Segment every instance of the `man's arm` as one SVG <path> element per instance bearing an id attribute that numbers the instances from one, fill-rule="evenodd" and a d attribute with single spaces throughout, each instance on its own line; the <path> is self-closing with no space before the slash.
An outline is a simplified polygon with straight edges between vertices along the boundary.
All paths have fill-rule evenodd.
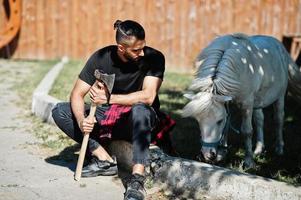
<path id="1" fill-rule="evenodd" d="M 135 92 L 127 94 L 112 94 L 110 98 L 110 104 L 131 105 L 141 102 L 150 105 L 152 105 L 157 94 L 162 83 L 162 79 L 152 76 L 146 76 L 144 79 L 143 83 L 142 90 Z M 106 97 L 104 92 L 97 91 L 97 88 L 93 86 L 91 90 L 90 92 L 91 100 L 91 101 L 97 104 L 102 104 L 106 103 Z M 98 87 L 103 88 L 103 84 L 99 82 L 98 83 Z M 93 94 L 91 96 L 91 92 L 92 91 Z"/>
<path id="2" fill-rule="evenodd" d="M 162 81 L 160 78 L 151 76 L 147 76 L 144 78 L 142 90 L 128 94 L 124 95 L 120 95 L 116 94 L 117 95 L 112 94 L 111 96 L 110 103 L 112 104 L 131 105 L 141 102 L 150 105 L 152 105 L 157 94 L 162 83 Z"/>
<path id="3" fill-rule="evenodd" d="M 90 85 L 80 79 L 79 78 L 76 82 L 74 87 L 71 93 L 70 99 L 72 111 L 82 132 L 85 133 L 89 133 L 92 131 L 94 124 L 94 122 L 89 122 L 85 116 L 84 99 L 84 98 L 86 94 L 87 94 L 91 87 Z"/>

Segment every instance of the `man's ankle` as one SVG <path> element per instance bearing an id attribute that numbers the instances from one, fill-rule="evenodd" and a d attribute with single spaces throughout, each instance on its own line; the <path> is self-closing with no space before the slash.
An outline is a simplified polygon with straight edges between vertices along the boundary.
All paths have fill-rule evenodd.
<path id="1" fill-rule="evenodd" d="M 107 152 L 102 146 L 98 146 L 96 149 L 91 152 L 94 157 L 98 158 L 98 160 L 113 162 L 114 160 Z"/>
<path id="2" fill-rule="evenodd" d="M 92 155 L 95 157 L 99 160 L 101 161 L 105 161 L 114 162 L 115 160 L 115 159 L 111 157 L 106 157 L 102 156 Z"/>
<path id="3" fill-rule="evenodd" d="M 144 175 L 139 174 L 135 173 L 129 177 L 129 178 L 126 183 L 126 190 L 124 194 L 124 200 L 128 200 L 132 199 L 143 200 L 145 199 L 146 192 L 144 186 L 145 179 Z"/>
<path id="4" fill-rule="evenodd" d="M 132 174 L 138 174 L 144 176 L 145 168 L 146 167 L 142 164 L 134 164 L 132 172 Z"/>

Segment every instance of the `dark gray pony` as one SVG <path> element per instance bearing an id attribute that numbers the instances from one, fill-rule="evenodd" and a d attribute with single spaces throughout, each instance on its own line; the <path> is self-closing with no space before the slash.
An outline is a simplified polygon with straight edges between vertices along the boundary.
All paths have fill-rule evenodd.
<path id="1" fill-rule="evenodd" d="M 255 165 L 253 158 L 252 145 L 252 135 L 253 131 L 252 122 L 252 116 L 255 124 L 254 128 L 257 133 L 257 143 L 254 153 L 259 154 L 263 151 L 264 147 L 263 127 L 264 117 L 262 109 L 272 104 L 274 105 L 276 125 L 276 144 L 275 152 L 279 155 L 283 154 L 283 148 L 284 144 L 282 135 L 284 112 L 284 100 L 288 83 L 301 100 L 301 76 L 298 68 L 289 55 L 283 46 L 277 39 L 267 36 L 255 36 L 249 37 L 242 34 L 234 34 L 220 37 L 214 40 L 209 46 L 205 48 L 197 58 L 195 64 L 198 69 L 196 76 L 189 89 L 191 92 L 185 95 L 192 100 L 183 108 L 183 117 L 194 117 L 198 122 L 201 133 L 201 139 L 202 147 L 201 152 L 204 159 L 209 162 L 216 162 L 219 154 L 219 147 L 227 145 L 225 133 L 226 128 L 229 124 L 229 116 L 228 101 L 237 106 L 242 117 L 241 132 L 244 136 L 246 154 L 244 163 L 245 167 L 254 167 Z"/>

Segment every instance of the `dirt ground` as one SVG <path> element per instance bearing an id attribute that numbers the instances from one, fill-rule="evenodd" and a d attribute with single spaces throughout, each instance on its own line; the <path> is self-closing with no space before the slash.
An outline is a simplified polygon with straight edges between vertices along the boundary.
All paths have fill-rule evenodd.
<path id="1" fill-rule="evenodd" d="M 47 158 L 51 156 L 55 156 L 53 152 L 41 147 L 41 141 L 34 137 L 30 130 L 32 123 L 29 118 L 23 118 L 24 114 L 29 112 L 17 103 L 21 100 L 14 90 L 14 85 L 32 72 L 30 67 L 20 65 L 14 62 L 12 63 L 0 60 L 0 134 L 1 138 L 0 143 L 0 148 L 1 152 L 0 157 L 0 200 L 25 200 L 46 199 L 50 200 L 67 199 L 122 199 L 124 190 L 123 186 L 119 178 L 113 177 L 99 177 L 87 179 L 83 179 L 79 182 L 74 181 L 73 178 L 75 163 L 59 162 L 55 164 L 46 162 Z"/>

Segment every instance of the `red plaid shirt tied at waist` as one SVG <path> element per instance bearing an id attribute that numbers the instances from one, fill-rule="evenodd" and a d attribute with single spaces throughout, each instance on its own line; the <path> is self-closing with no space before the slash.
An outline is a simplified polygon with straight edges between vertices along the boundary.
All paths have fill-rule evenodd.
<path id="1" fill-rule="evenodd" d="M 121 105 L 113 104 L 105 111 L 104 118 L 98 122 L 101 127 L 99 134 L 100 139 L 105 138 L 112 138 L 112 134 L 113 128 L 117 121 L 123 117 L 128 115 L 131 110 L 131 106 L 127 106 Z M 152 134 L 152 143 L 154 144 L 158 144 L 156 143 L 161 142 L 165 139 L 170 137 L 167 137 L 169 133 L 175 125 L 175 121 L 163 112 L 159 111 L 157 113 L 159 120 L 159 122 L 154 131 Z"/>

